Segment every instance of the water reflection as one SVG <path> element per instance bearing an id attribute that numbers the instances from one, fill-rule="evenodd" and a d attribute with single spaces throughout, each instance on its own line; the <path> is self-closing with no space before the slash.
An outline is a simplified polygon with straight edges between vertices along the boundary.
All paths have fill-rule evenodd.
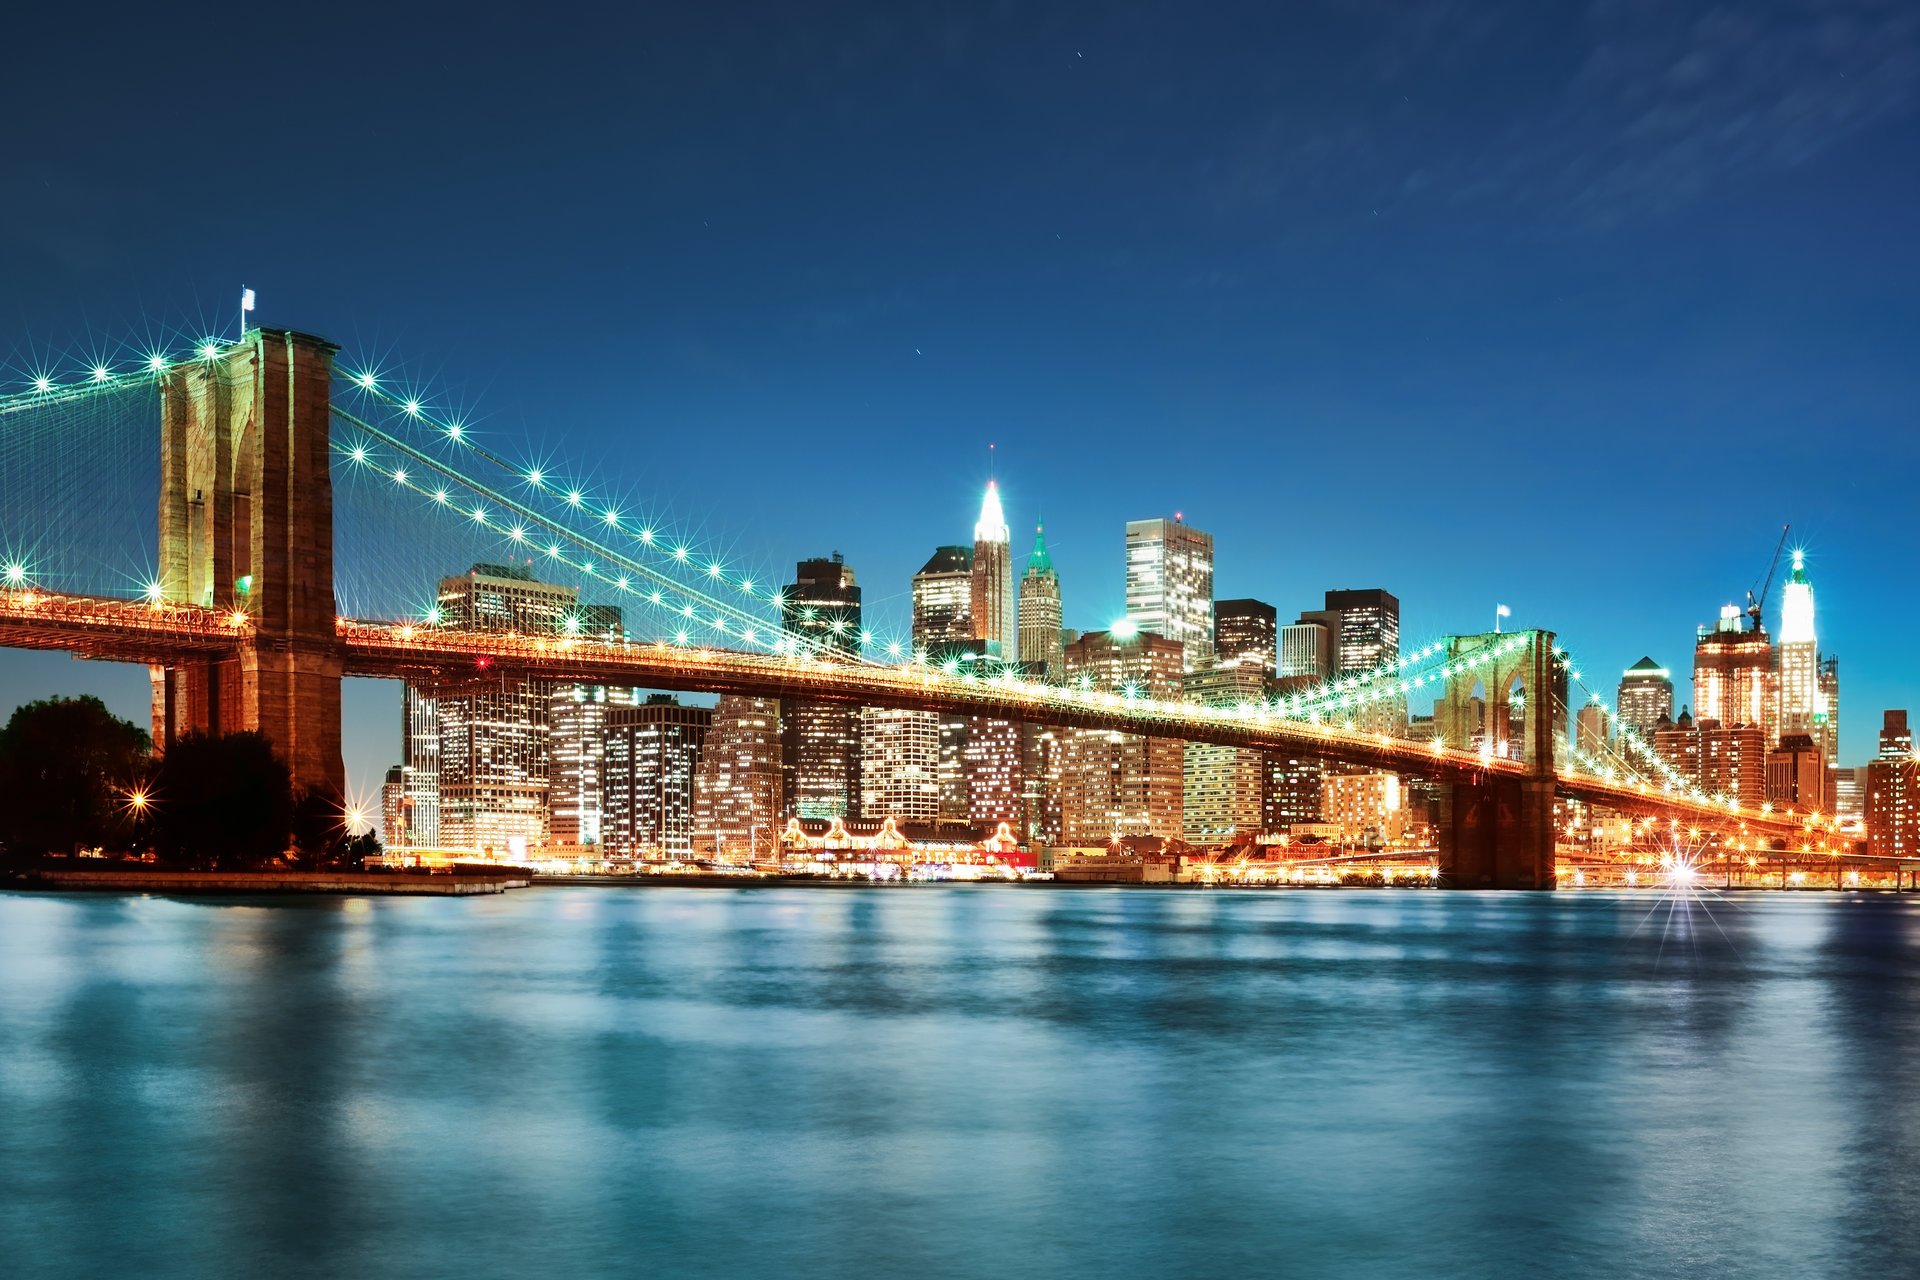
<path id="1" fill-rule="evenodd" d="M 1272 1273 L 1370 1275 L 1902 1274 L 1919 1243 L 1920 1122 L 1899 1092 L 1920 1035 L 1920 904 L 1891 898 L 1297 893 L 1058 892 L 978 887 L 916 890 L 543 890 L 476 902 L 381 900 L 262 903 L 0 894 L 0 1249 L 11 1275 L 519 1275 L 568 1274 L 977 1276 Z"/>

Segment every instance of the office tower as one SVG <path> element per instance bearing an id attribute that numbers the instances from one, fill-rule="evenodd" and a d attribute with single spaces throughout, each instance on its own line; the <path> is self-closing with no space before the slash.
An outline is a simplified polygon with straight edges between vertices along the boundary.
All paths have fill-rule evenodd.
<path id="1" fill-rule="evenodd" d="M 1833 803 L 1835 816 L 1847 821 L 1864 820 L 1866 797 L 1869 785 L 1870 765 L 1840 768 L 1833 773 Z"/>
<path id="2" fill-rule="evenodd" d="M 782 704 L 782 735 L 786 798 L 794 813 L 806 818 L 846 817 L 856 813 L 860 784 L 858 761 L 859 709 L 838 703 L 789 700 Z M 803 637 L 814 646 L 851 655 L 859 652 L 862 628 L 862 597 L 853 571 L 836 551 L 830 558 L 802 560 L 781 599 L 782 626 L 789 632 Z"/>
<path id="3" fill-rule="evenodd" d="M 409 847 L 436 847 L 440 842 L 440 726 L 437 700 L 421 691 L 412 681 L 403 684 L 402 772 L 405 792 L 404 805 L 407 814 L 406 842 Z"/>
<path id="4" fill-rule="evenodd" d="M 1022 815 L 1019 830 L 1023 843 L 1031 847 L 1059 844 L 1061 840 L 1060 788 L 1064 735 L 1069 731 L 1046 725 L 1022 724 L 1021 729 L 1021 752 Z"/>
<path id="5" fill-rule="evenodd" d="M 397 848 L 406 845 L 406 795 L 403 766 L 395 764 L 387 771 L 381 789 L 381 819 L 380 836 L 383 846 Z"/>
<path id="6" fill-rule="evenodd" d="M 604 790 L 605 732 L 611 710 L 635 704 L 633 689 L 592 685 L 564 684 L 553 690 L 549 715 L 551 748 L 550 835 L 556 845 L 596 845 L 601 843 Z"/>
<path id="7" fill-rule="evenodd" d="M 1265 770 L 1262 827 L 1268 833 L 1285 835 L 1296 825 L 1316 823 L 1321 819 L 1323 785 L 1326 774 L 1324 763 L 1316 758 L 1269 751 L 1265 756 Z"/>
<path id="8" fill-rule="evenodd" d="M 1820 704 L 1826 718 L 1824 746 L 1829 770 L 1837 770 L 1840 727 L 1840 681 L 1837 657 L 1827 656 L 1820 661 L 1818 681 Z"/>
<path id="9" fill-rule="evenodd" d="M 1654 753 L 1682 779 L 1695 782 L 1700 775 L 1699 736 L 1689 710 L 1683 706 L 1678 719 L 1658 723 L 1649 741 Z"/>
<path id="10" fill-rule="evenodd" d="M 1643 741 L 1651 743 L 1654 731 L 1663 719 L 1671 721 L 1673 713 L 1673 684 L 1668 670 L 1660 666 L 1650 657 L 1644 657 L 1624 671 L 1617 688 L 1617 718 L 1622 725 L 1630 729 Z"/>
<path id="11" fill-rule="evenodd" d="M 1063 843 L 1076 846 L 1099 845 L 1119 837 L 1153 835 L 1171 838 L 1182 829 L 1183 743 L 1092 729 L 1074 729 L 1064 735 L 1060 787 Z M 1106 692 L 1132 691 L 1138 696 L 1162 700 L 1180 697 L 1185 645 L 1147 632 L 1123 639 L 1104 631 L 1087 632 L 1064 651 L 1068 681 Z"/>
<path id="12" fill-rule="evenodd" d="M 1400 626 L 1399 601 L 1389 592 L 1378 588 L 1329 590 L 1325 596 L 1325 612 L 1337 615 L 1339 620 L 1334 642 L 1334 674 L 1341 677 L 1366 674 L 1399 657 Z"/>
<path id="13" fill-rule="evenodd" d="M 653 694 L 644 703 L 615 705 L 607 712 L 604 730 L 604 800 L 600 842 L 608 856 L 626 858 L 678 857 L 692 854 L 695 831 L 695 777 L 715 712 L 710 708 L 683 706 L 671 695 Z"/>
<path id="14" fill-rule="evenodd" d="M 1831 785 L 1831 776 L 1823 749 L 1809 733 L 1782 733 L 1778 743 L 1768 755 L 1767 772 L 1767 796 L 1776 809 L 1790 809 L 1802 813 L 1833 813 L 1836 807 Z"/>
<path id="15" fill-rule="evenodd" d="M 869 819 L 895 818 L 902 822 L 927 822 L 939 817 L 939 716 L 908 709 L 865 707 L 861 709 L 861 778 L 860 815 Z"/>
<path id="16" fill-rule="evenodd" d="M 1335 652 L 1340 620 L 1337 612 L 1313 611 L 1302 613 L 1296 622 L 1280 629 L 1278 648 L 1277 676 L 1284 679 L 1291 678 L 1316 683 L 1330 679 L 1334 673 Z"/>
<path id="17" fill-rule="evenodd" d="M 1277 612 L 1273 606 L 1254 599 L 1236 599 L 1216 602 L 1213 639 L 1216 662 L 1221 665 L 1248 666 L 1269 678 L 1278 674 L 1278 635 Z"/>
<path id="18" fill-rule="evenodd" d="M 913 578 L 913 642 L 916 654 L 923 654 L 936 665 L 950 657 L 978 654 L 971 622 L 973 550 L 963 546 L 941 546 Z M 938 748 L 938 817 L 960 821 L 967 819 L 967 803 L 963 759 L 966 728 L 965 717 L 925 713 L 935 725 Z"/>
<path id="19" fill-rule="evenodd" d="M 1321 821 L 1338 827 L 1340 839 L 1346 843 L 1382 846 L 1398 843 L 1406 833 L 1408 821 L 1400 777 L 1393 773 L 1360 772 L 1328 775 L 1323 783 Z"/>
<path id="20" fill-rule="evenodd" d="M 1018 661 L 1018 622 L 1009 528 L 1005 521 L 995 481 L 989 480 L 979 518 L 975 526 L 969 605 L 973 638 L 985 641 L 987 656 L 1004 661 Z"/>
<path id="21" fill-rule="evenodd" d="M 1045 679 L 1059 680 L 1063 673 L 1062 599 L 1058 575 L 1050 562 L 1042 525 L 1036 527 L 1035 544 L 1020 584 L 1018 607 L 1019 631 L 1018 658 L 1021 663 L 1038 668 Z"/>
<path id="22" fill-rule="evenodd" d="M 1576 743 L 1580 751 L 1591 759 L 1599 759 L 1605 754 L 1609 741 L 1607 717 L 1604 708 L 1596 703 L 1589 703 L 1580 708 L 1576 716 Z"/>
<path id="23" fill-rule="evenodd" d="M 546 677 L 501 678 L 486 688 L 438 698 L 440 845 L 515 857 L 548 841 L 551 761 L 551 701 L 556 682 Z M 583 625 L 576 588 L 538 581 L 521 565 L 477 564 L 466 574 L 442 579 L 437 602 L 440 625 L 455 629 L 559 635 L 579 633 Z"/>
<path id="24" fill-rule="evenodd" d="M 1183 755 L 1182 835 L 1190 844 L 1211 845 L 1254 836 L 1264 829 L 1265 760 L 1258 750 L 1191 741 L 1185 744 Z M 1264 700 L 1267 678 L 1257 651 L 1252 662 L 1231 662 L 1223 649 L 1220 665 L 1186 673 L 1183 680 L 1186 701 L 1207 705 L 1235 706 Z M 1269 608 L 1266 621 L 1274 621 Z"/>
<path id="25" fill-rule="evenodd" d="M 1909 858 L 1920 856 L 1920 764 L 1916 763 L 1913 740 L 1906 710 L 1887 710 L 1884 714 L 1877 758 L 1868 764 L 1864 810 L 1869 852 L 1875 856 Z"/>
<path id="26" fill-rule="evenodd" d="M 1779 619 L 1780 623 L 1775 653 L 1777 663 L 1775 732 L 1780 735 L 1805 734 L 1819 742 L 1826 734 L 1826 721 L 1819 694 L 1819 661 L 1813 588 L 1805 572 L 1803 551 L 1794 549 L 1791 576 L 1782 589 Z"/>
<path id="27" fill-rule="evenodd" d="M 953 643 L 970 639 L 974 636 L 971 618 L 973 550 L 963 546 L 940 546 L 912 580 L 913 615 L 912 634 L 916 650 L 925 650 L 936 662 L 942 650 Z"/>
<path id="28" fill-rule="evenodd" d="M 971 716 L 966 720 L 966 736 L 962 749 L 962 769 L 966 790 L 966 820 L 975 828 L 990 832 L 995 824 L 1002 822 L 1017 824 L 1022 813 L 1021 741 L 1020 726 L 1011 721 Z"/>
<path id="29" fill-rule="evenodd" d="M 1213 580 L 1214 548 L 1212 536 L 1184 524 L 1178 515 L 1172 520 L 1154 519 L 1126 523 L 1126 617 L 1139 629 L 1182 644 L 1184 670 L 1193 670 L 1210 662 L 1213 639 Z"/>
<path id="30" fill-rule="evenodd" d="M 722 857 L 739 858 L 771 852 L 778 834 L 783 795 L 779 701 L 729 695 L 721 697 L 714 708 L 695 774 L 693 839 L 697 850 L 713 850 Z"/>
<path id="31" fill-rule="evenodd" d="M 1730 603 L 1722 608 L 1718 623 L 1712 628 L 1700 627 L 1697 638 L 1694 665 L 1693 692 L 1696 721 L 1715 720 L 1722 726 L 1751 725 L 1760 726 L 1770 742 L 1773 738 L 1772 723 L 1775 708 L 1772 647 L 1767 633 L 1762 627 L 1746 625 L 1742 610 Z"/>
<path id="32" fill-rule="evenodd" d="M 1744 807 L 1759 808 L 1767 799 L 1768 748 L 1762 728 L 1757 725 L 1723 726 L 1709 720 L 1697 720 L 1696 724 L 1699 737 L 1697 785 L 1711 797 L 1732 796 Z"/>

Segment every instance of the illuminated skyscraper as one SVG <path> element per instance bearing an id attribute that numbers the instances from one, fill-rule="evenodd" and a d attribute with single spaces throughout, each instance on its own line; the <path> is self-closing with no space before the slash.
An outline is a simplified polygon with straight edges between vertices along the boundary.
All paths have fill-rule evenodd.
<path id="1" fill-rule="evenodd" d="M 1178 741 L 1117 733 L 1102 729 L 1074 729 L 1063 736 L 1060 796 L 1063 843 L 1078 846 L 1105 844 L 1115 837 L 1152 835 L 1172 837 L 1181 831 L 1183 799 L 1183 744 Z M 1087 633 L 1065 649 L 1066 672 L 1070 683 L 1085 677 L 1088 688 L 1156 699 L 1176 699 L 1182 694 L 1183 645 L 1147 632 L 1123 639 L 1101 630 Z"/>
<path id="2" fill-rule="evenodd" d="M 986 643 L 986 655 L 1005 661 L 1018 661 L 1018 621 L 1009 528 L 1005 520 L 995 480 L 988 482 L 979 518 L 975 526 L 969 602 L 973 637 Z"/>
<path id="3" fill-rule="evenodd" d="M 1273 606 L 1254 599 L 1236 599 L 1216 602 L 1214 614 L 1214 640 L 1215 660 L 1220 666 L 1248 666 L 1269 679 L 1278 673 L 1278 637 L 1277 612 Z"/>
<path id="4" fill-rule="evenodd" d="M 1778 709 L 1775 725 L 1778 734 L 1806 734 L 1818 741 L 1825 735 L 1825 718 L 1819 695 L 1819 663 L 1813 588 L 1805 572 L 1803 551 L 1794 549 L 1791 576 L 1782 591 L 1777 649 L 1778 673 L 1777 687 Z"/>
<path id="5" fill-rule="evenodd" d="M 1617 689 L 1617 716 L 1620 723 L 1629 728 L 1644 742 L 1651 744 L 1654 732 L 1662 720 L 1671 720 L 1673 713 L 1673 684 L 1668 670 L 1660 666 L 1650 657 L 1644 657 L 1624 672 Z"/>
<path id="6" fill-rule="evenodd" d="M 632 858 L 682 857 L 692 852 L 695 829 L 695 781 L 704 744 L 715 714 L 711 708 L 683 706 L 671 695 L 654 694 L 640 705 L 619 705 L 608 711 L 604 733 L 605 792 L 601 842 L 608 856 Z"/>
<path id="7" fill-rule="evenodd" d="M 852 816 L 857 810 L 859 791 L 859 710 L 844 704 L 789 700 L 782 705 L 782 732 L 786 798 L 794 813 L 806 818 Z M 832 650 L 853 654 L 859 651 L 862 623 L 862 597 L 853 572 L 836 552 L 830 558 L 801 561 L 781 600 L 782 625 L 789 631 Z"/>
<path id="8" fill-rule="evenodd" d="M 1916 762 L 1913 739 L 1906 710 L 1887 710 L 1884 714 L 1877 758 L 1868 764 L 1865 803 L 1865 824 L 1870 852 L 1875 856 L 1909 858 L 1920 856 L 1920 763 Z"/>
<path id="9" fill-rule="evenodd" d="M 927 822 L 939 817 L 939 718 L 936 714 L 908 709 L 865 707 L 861 709 L 861 817 L 872 819 L 896 818 L 904 822 Z"/>
<path id="10" fill-rule="evenodd" d="M 1580 708 L 1576 715 L 1576 743 L 1579 749 L 1590 757 L 1599 758 L 1605 751 L 1609 742 L 1608 724 L 1604 708 L 1598 703 L 1589 703 Z"/>
<path id="11" fill-rule="evenodd" d="M 1250 838 L 1263 830 L 1264 756 L 1257 750 L 1194 741 L 1186 742 L 1183 755 L 1182 838 L 1193 844 L 1223 844 L 1238 836 Z M 1220 665 L 1184 674 L 1183 684 L 1186 701 L 1207 705 L 1235 706 L 1264 699 L 1267 680 L 1256 651 L 1253 660 L 1237 664 L 1223 651 Z M 1272 609 L 1267 610 L 1267 622 L 1273 622 Z"/>
<path id="12" fill-rule="evenodd" d="M 1126 523 L 1126 608 L 1128 620 L 1140 630 L 1180 643 L 1183 650 L 1183 670 L 1192 670 L 1207 664 L 1212 658 L 1214 547 L 1211 535 L 1184 524 L 1178 514 L 1173 520 L 1153 519 Z"/>
<path id="13" fill-rule="evenodd" d="M 627 688 L 570 684 L 555 687 L 550 706 L 551 771 L 550 838 L 557 844 L 585 845 L 601 843 L 604 794 L 605 735 L 610 709 L 635 704 L 635 692 Z"/>
<path id="14" fill-rule="evenodd" d="M 1840 730 L 1840 682 L 1837 656 L 1822 657 L 1819 669 L 1819 695 L 1826 719 L 1824 748 L 1829 771 L 1837 771 L 1838 749 Z"/>
<path id="15" fill-rule="evenodd" d="M 381 787 L 381 821 L 380 836 L 383 846 L 399 848 L 407 844 L 407 816 L 404 771 L 402 765 L 394 765 L 388 771 Z"/>
<path id="16" fill-rule="evenodd" d="M 1038 667 L 1045 678 L 1057 680 L 1063 675 L 1062 600 L 1058 576 L 1052 565 L 1046 546 L 1043 525 L 1036 528 L 1034 548 L 1021 581 L 1018 606 L 1019 626 L 1019 661 L 1032 667 Z"/>
<path id="17" fill-rule="evenodd" d="M 440 845 L 518 857 L 548 841 L 551 782 L 551 702 L 556 683 L 549 678 L 503 678 L 490 688 L 438 698 Z M 438 597 L 440 625 L 466 630 L 516 632 L 523 635 L 580 634 L 584 618 L 575 588 L 542 582 L 519 565 L 477 564 L 466 574 L 442 580 Z"/>
<path id="18" fill-rule="evenodd" d="M 440 843 L 440 726 L 438 701 L 409 681 L 403 687 L 403 706 L 402 767 L 404 794 L 403 806 L 407 818 L 405 843 L 410 847 L 433 847 Z"/>
<path id="19" fill-rule="evenodd" d="M 1325 681 L 1333 676 L 1335 647 L 1340 625 L 1339 615 L 1333 612 L 1314 611 L 1302 613 L 1296 622 L 1280 629 L 1278 649 L 1277 676 L 1281 678 L 1303 678 L 1311 682 Z"/>
<path id="20" fill-rule="evenodd" d="M 779 701 L 775 700 L 723 695 L 714 708 L 695 776 L 694 847 L 734 858 L 770 853 L 777 838 L 783 798 Z"/>
<path id="21" fill-rule="evenodd" d="M 1769 744 L 1773 739 L 1773 721 L 1775 708 L 1772 645 L 1765 629 L 1745 624 L 1743 612 L 1733 604 L 1723 606 L 1717 626 L 1698 630 L 1694 667 L 1694 714 L 1696 721 L 1716 720 L 1724 729 L 1747 724 L 1760 727 Z"/>
<path id="22" fill-rule="evenodd" d="M 997 822 L 1018 823 L 1022 813 L 1021 738 L 1019 725 L 1011 721 L 970 716 L 966 722 L 966 736 L 962 750 L 962 770 L 966 786 L 968 823 L 990 831 Z"/>
<path id="23" fill-rule="evenodd" d="M 963 546 L 941 546 L 913 579 L 913 617 L 912 638 L 916 653 L 923 653 L 936 665 L 956 653 L 974 653 L 972 618 L 973 550 Z M 939 790 L 938 816 L 964 822 L 968 809 L 963 760 L 966 724 L 965 717 L 928 715 L 936 725 Z M 909 735 L 907 741 L 920 741 L 919 733 Z"/>
<path id="24" fill-rule="evenodd" d="M 1384 589 L 1342 589 L 1325 592 L 1325 612 L 1338 615 L 1339 621 L 1334 640 L 1334 675 L 1339 676 L 1363 675 L 1399 657 L 1400 627 L 1399 600 Z"/>

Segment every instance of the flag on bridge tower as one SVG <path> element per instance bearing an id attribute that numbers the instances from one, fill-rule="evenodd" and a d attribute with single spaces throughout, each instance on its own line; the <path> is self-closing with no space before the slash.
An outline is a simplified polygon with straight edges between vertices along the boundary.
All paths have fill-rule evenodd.
<path id="1" fill-rule="evenodd" d="M 1501 619 L 1512 617 L 1510 607 L 1504 604 L 1498 604 L 1496 608 L 1496 619 L 1495 632 L 1497 635 L 1500 631 L 1500 623 Z"/>
<path id="2" fill-rule="evenodd" d="M 247 315 L 255 309 L 255 290 L 243 286 L 241 301 L 241 336 L 244 340 L 247 323 Z"/>

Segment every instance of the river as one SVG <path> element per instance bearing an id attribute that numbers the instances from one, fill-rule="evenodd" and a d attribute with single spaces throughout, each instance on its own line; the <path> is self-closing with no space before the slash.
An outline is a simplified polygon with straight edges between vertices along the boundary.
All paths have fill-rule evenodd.
<path id="1" fill-rule="evenodd" d="M 873 889 L 538 888 L 494 898 L 214 900 L 0 893 L 0 1271 L 11 1277 L 1010 1277 L 1069 1276 L 1590 1277 L 1915 1275 L 1920 1260 L 1920 897 L 1824 894 L 1712 896 L 991 888 Z"/>

